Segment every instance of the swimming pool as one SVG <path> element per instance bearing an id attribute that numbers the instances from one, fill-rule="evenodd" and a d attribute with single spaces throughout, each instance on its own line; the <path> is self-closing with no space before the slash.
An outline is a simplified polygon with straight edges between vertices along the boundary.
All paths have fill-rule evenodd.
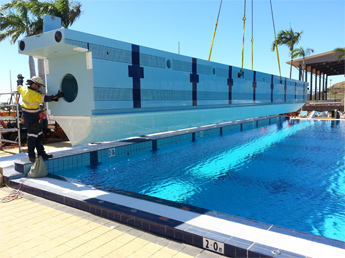
<path id="1" fill-rule="evenodd" d="M 86 184 L 105 189 L 121 189 L 203 208 L 259 221 L 344 241 L 345 215 L 345 140 L 345 126 L 343 121 L 304 121 L 294 120 L 227 135 L 203 138 L 191 143 L 183 143 L 161 148 L 156 151 L 133 156 L 120 160 L 115 164 L 103 162 L 97 166 L 56 172 L 57 175 L 65 177 L 72 181 L 79 180 Z"/>

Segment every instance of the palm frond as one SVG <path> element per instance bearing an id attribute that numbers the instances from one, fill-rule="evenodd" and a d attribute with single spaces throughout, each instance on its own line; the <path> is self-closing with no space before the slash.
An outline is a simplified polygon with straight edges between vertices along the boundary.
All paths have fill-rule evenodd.
<path id="1" fill-rule="evenodd" d="M 333 55 L 334 55 L 338 54 L 338 58 L 337 58 L 339 62 L 345 57 L 345 48 L 337 48 L 333 50 Z"/>

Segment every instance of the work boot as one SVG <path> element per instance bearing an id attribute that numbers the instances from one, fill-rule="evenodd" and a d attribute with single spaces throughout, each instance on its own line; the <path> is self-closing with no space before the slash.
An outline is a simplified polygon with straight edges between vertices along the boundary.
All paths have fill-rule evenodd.
<path id="1" fill-rule="evenodd" d="M 29 160 L 34 163 L 36 159 L 35 157 L 29 157 Z"/>
<path id="2" fill-rule="evenodd" d="M 51 154 L 44 153 L 40 155 L 43 159 L 43 160 L 47 160 L 48 159 L 53 158 L 53 155 Z"/>

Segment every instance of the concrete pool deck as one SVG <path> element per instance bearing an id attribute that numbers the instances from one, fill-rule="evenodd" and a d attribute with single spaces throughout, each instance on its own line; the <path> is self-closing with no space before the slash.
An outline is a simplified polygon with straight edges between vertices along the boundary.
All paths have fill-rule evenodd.
<path id="1" fill-rule="evenodd" d="M 22 185 L 22 189 L 48 199 L 74 207 L 113 220 L 118 221 L 173 239 L 201 248 L 205 248 L 222 253 L 230 257 L 345 257 L 345 243 L 334 240 L 262 223 L 215 212 L 188 206 L 175 204 L 153 198 L 143 198 L 139 195 L 121 191 L 107 192 L 96 189 L 91 186 L 68 182 L 55 178 L 47 177 L 39 179 L 11 179 L 11 183 L 15 186 Z M 213 133 L 219 129 L 209 128 Z M 19 162 L 23 168 L 26 162 Z M 62 158 L 61 154 L 56 153 L 58 157 Z M 258 122 L 250 124 L 258 126 Z M 144 141 L 137 141 L 141 145 Z M 94 155 L 90 155 L 90 161 Z M 102 155 L 96 155 L 101 159 Z M 112 149 L 113 146 L 106 146 Z M 68 161 L 66 165 L 70 166 Z"/>

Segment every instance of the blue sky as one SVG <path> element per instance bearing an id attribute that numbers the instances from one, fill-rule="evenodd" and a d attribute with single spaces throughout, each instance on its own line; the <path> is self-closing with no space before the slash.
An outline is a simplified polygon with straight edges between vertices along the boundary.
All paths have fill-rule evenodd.
<path id="1" fill-rule="evenodd" d="M 131 0 L 81 0 L 83 12 L 81 16 L 69 29 L 85 32 L 170 52 L 177 53 L 180 42 L 180 54 L 207 60 L 219 8 L 220 0 L 143 0 L 139 1 Z M 316 54 L 330 51 L 336 48 L 345 46 L 345 0 L 272 0 L 275 22 L 276 32 L 289 29 L 290 25 L 296 32 L 303 31 L 302 38 L 298 45 L 307 48 L 313 48 Z M 212 61 L 240 67 L 241 60 L 244 4 L 244 0 L 223 0 L 219 21 L 211 58 Z M 276 53 L 270 50 L 274 37 L 270 6 L 269 0 L 254 0 L 254 70 L 279 75 Z M 21 72 L 27 80 L 29 76 L 28 61 L 28 56 L 18 54 L 17 44 L 11 45 L 8 39 L 0 43 L 0 92 L 10 92 L 10 70 L 12 75 L 12 88 L 16 88 L 16 75 Z M 244 67 L 251 69 L 251 30 L 252 19 L 251 10 L 252 0 L 247 0 Z M 289 52 L 287 46 L 280 46 L 279 50 L 282 72 L 282 76 L 289 77 L 289 66 L 284 62 L 289 61 Z M 332 84 L 345 80 L 344 76 L 332 76 Z M 298 79 L 298 72 L 294 67 L 292 78 Z M 0 0 L 0 5 L 10 1 Z"/>

